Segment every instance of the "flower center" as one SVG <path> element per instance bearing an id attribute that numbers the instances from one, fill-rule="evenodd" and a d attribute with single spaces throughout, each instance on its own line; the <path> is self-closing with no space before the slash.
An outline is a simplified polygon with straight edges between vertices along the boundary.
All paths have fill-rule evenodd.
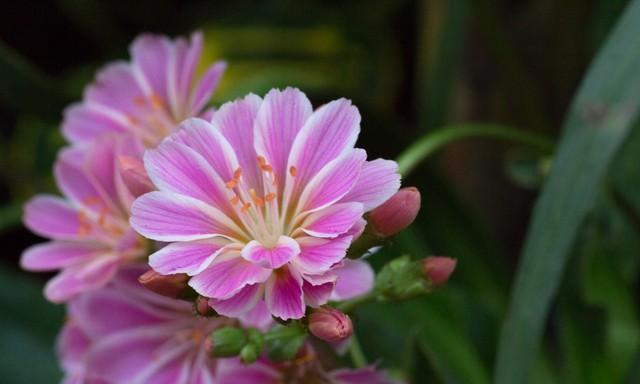
<path id="1" fill-rule="evenodd" d="M 287 202 L 284 202 L 278 191 L 282 189 L 274 174 L 272 166 L 261 156 L 257 156 L 257 162 L 259 179 L 254 182 L 258 185 L 250 185 L 244 176 L 242 169 L 238 168 L 234 171 L 232 179 L 226 182 L 226 187 L 233 192 L 230 201 L 237 216 L 249 235 L 266 249 L 276 249 L 280 243 L 281 237 L 288 235 L 287 223 L 291 221 L 285 211 Z M 289 171 L 293 177 L 296 173 L 296 167 L 291 167 Z"/>

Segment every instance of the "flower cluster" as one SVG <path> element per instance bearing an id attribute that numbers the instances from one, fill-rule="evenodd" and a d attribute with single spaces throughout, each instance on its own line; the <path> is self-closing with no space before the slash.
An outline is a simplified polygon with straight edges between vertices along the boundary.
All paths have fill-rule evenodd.
<path id="1" fill-rule="evenodd" d="M 35 197 L 24 206 L 24 223 L 30 230 L 52 240 L 27 249 L 21 259 L 22 267 L 34 271 L 60 271 L 45 286 L 45 295 L 50 301 L 67 304 L 68 319 L 59 337 L 58 354 L 68 383 L 392 383 L 390 376 L 372 366 L 350 371 L 325 364 L 314 344 L 323 339 L 339 353 L 349 341 L 354 328 L 349 316 L 333 307 L 341 302 L 368 297 L 400 297 L 407 292 L 397 288 L 411 285 L 411 293 L 424 292 L 445 282 L 453 268 L 421 267 L 409 261 L 385 269 L 380 289 L 374 288 L 375 274 L 362 255 L 411 223 L 420 207 L 420 196 L 416 188 L 401 189 L 396 162 L 380 159 L 368 160 L 365 150 L 354 147 L 361 129 L 358 109 L 347 99 L 334 100 L 314 110 L 307 96 L 298 89 L 271 90 L 263 98 L 253 94 L 221 105 L 217 110 L 207 106 L 226 65 L 216 62 L 199 77 L 195 76 L 203 47 L 202 34 L 194 33 L 189 40 L 144 34 L 131 44 L 131 61 L 108 64 L 85 90 L 83 101 L 66 109 L 61 129 L 70 145 L 59 153 L 54 169 L 55 180 L 65 198 L 45 195 Z M 412 270 L 420 282 L 396 284 L 398 272 Z M 429 282 L 436 269 L 438 284 Z"/>

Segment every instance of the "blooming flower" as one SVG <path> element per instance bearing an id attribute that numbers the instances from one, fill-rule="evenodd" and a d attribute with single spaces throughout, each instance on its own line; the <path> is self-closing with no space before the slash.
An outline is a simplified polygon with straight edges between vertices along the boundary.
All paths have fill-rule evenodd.
<path id="1" fill-rule="evenodd" d="M 136 38 L 130 48 L 131 62 L 121 61 L 109 64 L 98 73 L 94 82 L 85 89 L 83 101 L 66 108 L 62 129 L 66 138 L 73 144 L 85 144 L 107 135 L 126 135 L 134 138 L 146 147 L 153 147 L 163 138 L 172 132 L 179 123 L 186 118 L 205 114 L 204 109 L 226 66 L 223 62 L 214 63 L 197 82 L 194 78 L 203 45 L 202 33 L 197 32 L 191 35 L 190 42 L 183 38 L 172 40 L 164 36 L 144 34 Z"/>
<path id="2" fill-rule="evenodd" d="M 56 183 L 67 199 L 49 195 L 38 195 L 25 204 L 23 221 L 27 227 L 37 234 L 52 239 L 52 241 L 30 247 L 22 254 L 21 267 L 33 271 L 62 270 L 45 286 L 45 296 L 51 301 L 62 302 L 85 290 L 102 286 L 110 280 L 121 266 L 145 255 L 145 241 L 131 229 L 128 220 L 129 197 L 120 182 L 115 164 L 116 153 L 131 149 L 125 143 L 112 140 L 105 140 L 86 149 L 74 148 L 61 150 L 54 168 Z"/>
<path id="3" fill-rule="evenodd" d="M 302 318 L 306 305 L 317 306 L 325 304 L 337 286 L 343 259 L 353 237 L 359 234 L 364 226 L 362 216 L 392 196 L 400 188 L 396 162 L 379 159 L 366 162 L 366 151 L 354 147 L 360 128 L 360 116 L 357 109 L 346 99 L 333 101 L 313 111 L 309 100 L 297 89 L 289 88 L 283 91 L 271 90 L 263 100 L 255 94 L 223 105 L 215 114 L 211 123 L 197 118 L 186 120 L 179 130 L 154 149 L 146 152 L 144 162 L 148 175 L 158 190 L 141 196 L 133 203 L 131 224 L 143 236 L 170 244 L 150 256 L 150 265 L 158 272 L 164 274 L 186 273 L 192 277 L 188 283 L 200 294 L 211 299 L 209 304 L 219 313 L 229 316 L 238 316 L 264 299 L 271 313 L 283 319 Z M 344 282 L 342 297 L 348 296 L 350 283 Z M 361 268 L 347 268 L 350 272 L 367 271 Z"/>
<path id="4" fill-rule="evenodd" d="M 211 344 L 209 336 L 216 328 L 238 322 L 230 319 L 219 317 L 213 318 L 196 316 L 191 303 L 159 295 L 140 286 L 136 279 L 144 269 L 131 267 L 122 270 L 107 286 L 81 295 L 69 302 L 68 309 L 69 318 L 58 339 L 58 352 L 65 375 L 65 383 L 87 383 L 118 384 L 122 383 L 189 384 L 223 383 L 215 378 L 221 365 L 228 364 L 238 371 L 241 367 L 231 359 L 215 359 L 210 355 Z M 260 308 L 247 319 L 258 323 L 263 322 L 266 312 Z M 250 370 L 259 371 L 262 364 L 256 363 Z M 231 384 L 237 382 L 230 378 L 225 383 Z"/>

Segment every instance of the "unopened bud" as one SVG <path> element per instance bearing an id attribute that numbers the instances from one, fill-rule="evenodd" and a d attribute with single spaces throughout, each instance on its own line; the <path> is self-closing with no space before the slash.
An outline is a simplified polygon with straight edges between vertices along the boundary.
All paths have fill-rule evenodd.
<path id="1" fill-rule="evenodd" d="M 249 343 L 242 348 L 240 352 L 240 358 L 243 363 L 248 364 L 252 363 L 256 361 L 260 355 L 261 351 L 258 346 L 252 343 Z"/>
<path id="2" fill-rule="evenodd" d="M 328 307 L 321 307 L 314 310 L 309 317 L 309 322 L 308 326 L 311 333 L 318 338 L 328 342 L 334 343 L 342 341 L 348 338 L 353 332 L 353 325 L 349 316 L 342 312 L 334 308 Z"/>
<path id="3" fill-rule="evenodd" d="M 457 260 L 449 257 L 435 256 L 431 257 L 428 257 L 423 260 L 423 270 L 426 277 L 431 288 L 437 288 L 445 284 L 449 279 L 456 267 Z"/>
<path id="4" fill-rule="evenodd" d="M 214 356 L 219 357 L 230 357 L 239 355 L 248 342 L 248 337 L 242 329 L 233 327 L 225 327 L 214 331 L 211 337 L 212 338 L 213 352 Z"/>
<path id="5" fill-rule="evenodd" d="M 138 281 L 146 288 L 161 295 L 173 298 L 177 298 L 187 287 L 188 275 L 184 274 L 162 275 L 153 270 L 149 270 L 138 277 Z"/>
<path id="6" fill-rule="evenodd" d="M 206 298 L 202 296 L 198 295 L 195 300 L 194 305 L 195 310 L 199 315 L 204 316 L 208 316 L 212 314 L 213 313 L 212 309 L 209 305 L 209 299 Z"/>
<path id="7" fill-rule="evenodd" d="M 421 195 L 417 188 L 413 187 L 407 187 L 400 190 L 383 204 L 371 211 L 368 218 L 371 225 L 377 234 L 381 237 L 386 237 L 393 236 L 409 226 L 415 219 L 420 209 L 421 201 Z"/>
<path id="8" fill-rule="evenodd" d="M 154 186 L 148 176 L 141 160 L 132 156 L 122 155 L 118 157 L 119 169 L 123 182 L 131 194 L 135 197 L 137 197 L 141 195 L 154 190 Z"/>

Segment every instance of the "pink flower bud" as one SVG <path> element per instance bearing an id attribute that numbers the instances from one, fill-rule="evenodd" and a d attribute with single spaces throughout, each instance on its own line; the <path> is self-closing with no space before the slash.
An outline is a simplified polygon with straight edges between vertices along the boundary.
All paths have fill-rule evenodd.
<path id="1" fill-rule="evenodd" d="M 420 192 L 414 186 L 401 189 L 384 203 L 372 211 L 369 215 L 369 222 L 377 234 L 381 237 L 388 237 L 396 234 L 409 226 L 415 219 L 420 208 L 421 202 Z"/>
<path id="2" fill-rule="evenodd" d="M 186 274 L 162 275 L 153 270 L 149 270 L 138 277 L 138 281 L 146 288 L 154 292 L 167 297 L 176 298 L 186 289 L 188 277 Z"/>
<path id="3" fill-rule="evenodd" d="M 328 307 L 321 307 L 314 310 L 309 317 L 309 322 L 308 326 L 311 333 L 318 338 L 328 342 L 334 343 L 342 341 L 346 339 L 352 334 L 353 330 L 352 322 L 349 316 L 334 308 Z"/>
<path id="4" fill-rule="evenodd" d="M 423 260 L 423 271 L 429 283 L 432 288 L 437 288 L 443 285 L 448 281 L 454 270 L 456 268 L 457 260 L 449 257 L 434 256 L 432 257 L 428 257 Z"/>
<path id="5" fill-rule="evenodd" d="M 153 184 L 148 176 L 141 160 L 135 157 L 124 155 L 118 157 L 119 170 L 123 181 L 130 193 L 135 197 L 137 197 L 143 194 L 151 191 L 155 189 Z"/>

